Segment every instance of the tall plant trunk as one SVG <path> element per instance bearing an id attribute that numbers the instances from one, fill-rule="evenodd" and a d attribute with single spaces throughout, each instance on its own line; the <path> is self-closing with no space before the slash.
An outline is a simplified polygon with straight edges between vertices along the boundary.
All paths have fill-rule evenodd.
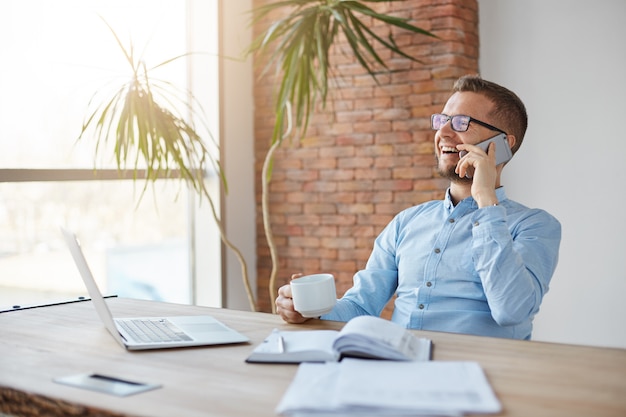
<path id="1" fill-rule="evenodd" d="M 255 312 L 259 310 L 251 288 L 248 272 L 247 264 L 240 250 L 227 238 L 221 221 L 217 214 L 214 204 L 207 192 L 207 199 L 209 202 L 213 218 L 218 228 L 222 242 L 235 253 L 241 266 L 242 278 L 247 295 L 249 304 L 252 311 Z"/>
<path id="2" fill-rule="evenodd" d="M 266 154 L 262 170 L 262 208 L 263 222 L 266 239 L 269 248 L 271 260 L 271 269 L 269 281 L 269 298 L 272 310 L 272 313 L 276 314 L 276 307 L 273 301 L 276 294 L 276 279 L 278 268 L 278 254 L 271 227 L 271 223 L 269 207 L 269 185 L 270 179 L 268 176 L 272 158 L 275 151 L 280 145 L 281 141 L 276 141 L 270 148 Z"/>
<path id="3" fill-rule="evenodd" d="M 288 125 L 286 132 L 282 135 L 280 140 L 275 141 L 270 147 L 265 157 L 261 175 L 262 175 L 262 213 L 265 236 L 269 248 L 272 266 L 269 279 L 269 299 L 272 310 L 272 313 L 276 314 L 276 307 L 273 299 L 277 296 L 276 283 L 276 278 L 278 270 L 279 259 L 275 242 L 271 227 L 271 223 L 269 205 L 269 184 L 271 179 L 270 168 L 274 152 L 279 148 L 285 138 L 291 134 L 292 127 L 291 106 L 290 102 L 286 102 L 285 105 Z"/>

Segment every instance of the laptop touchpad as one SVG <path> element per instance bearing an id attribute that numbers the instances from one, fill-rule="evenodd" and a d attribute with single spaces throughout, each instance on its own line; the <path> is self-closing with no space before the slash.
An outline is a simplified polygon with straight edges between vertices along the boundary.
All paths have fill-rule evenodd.
<path id="1" fill-rule="evenodd" d="M 216 323 L 202 323 L 204 324 L 196 323 L 179 323 L 180 328 L 192 334 L 206 333 L 225 332 L 229 332 L 230 330 L 224 326 L 220 324 Z"/>

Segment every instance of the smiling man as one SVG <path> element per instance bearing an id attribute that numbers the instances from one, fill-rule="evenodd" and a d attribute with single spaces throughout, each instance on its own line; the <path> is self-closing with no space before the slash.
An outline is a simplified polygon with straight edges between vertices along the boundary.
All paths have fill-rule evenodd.
<path id="1" fill-rule="evenodd" d="M 501 182 L 501 173 L 506 163 L 496 164 L 496 154 L 505 150 L 496 147 L 510 147 L 513 155 L 520 148 L 527 126 L 527 115 L 524 104 L 512 91 L 476 76 L 463 76 L 455 83 L 452 94 L 441 113 L 431 116 L 431 126 L 435 131 L 434 141 L 438 173 L 451 181 L 444 200 L 427 202 L 402 211 L 387 226 L 377 238 L 365 269 L 355 273 L 353 286 L 322 319 L 345 321 L 359 315 L 380 315 L 389 300 L 396 295 L 392 320 L 408 328 L 523 339 L 531 339 L 532 321 L 537 313 L 556 267 L 561 236 L 561 226 L 555 218 L 543 210 L 529 208 L 507 198 Z M 280 287 L 276 301 L 277 311 L 286 322 L 301 323 L 307 320 L 294 310 L 290 285 Z M 484 151 L 481 142 L 502 134 L 503 141 L 489 144 Z"/>

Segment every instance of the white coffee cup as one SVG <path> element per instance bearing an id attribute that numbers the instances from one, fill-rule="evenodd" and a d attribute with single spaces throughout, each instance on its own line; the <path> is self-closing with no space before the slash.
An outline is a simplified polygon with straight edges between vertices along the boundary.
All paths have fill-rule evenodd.
<path id="1" fill-rule="evenodd" d="M 336 293 L 334 277 L 332 274 L 323 273 L 299 277 L 294 279 L 290 282 L 295 310 L 299 312 L 304 317 L 318 317 L 323 314 L 330 312 L 333 308 L 336 302 Z"/>

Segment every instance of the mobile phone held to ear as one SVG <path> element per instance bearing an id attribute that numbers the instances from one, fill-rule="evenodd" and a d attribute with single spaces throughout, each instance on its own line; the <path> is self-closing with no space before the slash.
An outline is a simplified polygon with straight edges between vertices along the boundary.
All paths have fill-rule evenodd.
<path id="1" fill-rule="evenodd" d="M 489 146 L 492 142 L 496 142 L 496 166 L 501 164 L 509 161 L 512 157 L 512 152 L 507 139 L 507 134 L 501 133 L 475 145 L 487 152 Z M 459 157 L 462 157 L 468 153 L 467 151 L 460 151 Z"/>

